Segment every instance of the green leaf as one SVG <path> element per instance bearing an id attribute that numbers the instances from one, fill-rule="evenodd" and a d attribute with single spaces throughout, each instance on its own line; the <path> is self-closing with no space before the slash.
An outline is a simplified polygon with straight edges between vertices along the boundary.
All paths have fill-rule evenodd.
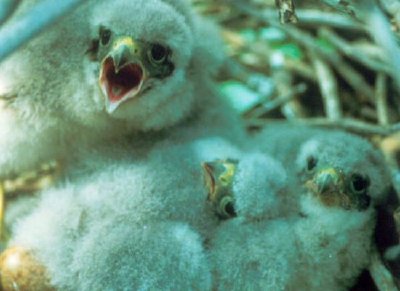
<path id="1" fill-rule="evenodd" d="M 233 108 L 239 112 L 242 113 L 248 110 L 260 102 L 262 98 L 260 94 L 250 89 L 243 84 L 237 81 L 227 81 L 220 84 L 219 89 L 220 91 Z"/>

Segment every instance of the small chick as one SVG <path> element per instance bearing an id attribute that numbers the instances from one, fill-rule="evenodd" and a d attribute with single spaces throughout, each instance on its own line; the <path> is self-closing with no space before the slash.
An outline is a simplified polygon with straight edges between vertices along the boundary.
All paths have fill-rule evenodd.
<path id="1" fill-rule="evenodd" d="M 385 199 L 385 193 L 390 183 L 388 174 L 382 155 L 366 141 L 356 136 L 338 131 L 324 131 L 311 128 L 280 125 L 270 127 L 256 138 L 258 150 L 261 146 L 265 151 L 281 161 L 292 178 L 288 177 L 284 194 L 288 199 L 287 203 L 296 204 L 299 209 L 284 217 L 269 217 L 259 210 L 266 209 L 265 213 L 270 213 L 268 198 L 264 193 L 278 188 L 274 187 L 259 188 L 257 183 L 260 179 L 253 181 L 256 191 L 242 191 L 250 187 L 240 187 L 232 191 L 234 206 L 231 212 L 237 215 L 221 224 L 216 230 L 209 247 L 209 254 L 214 276 L 214 289 L 219 290 L 346 290 L 353 285 L 363 269 L 367 268 L 373 244 L 373 233 L 376 221 L 376 211 L 374 207 Z M 272 173 L 266 177 L 271 181 L 283 180 L 286 175 L 281 165 L 275 163 L 275 167 L 270 166 Z M 260 158 L 253 161 L 259 161 L 264 167 L 269 164 Z"/>
<path id="2" fill-rule="evenodd" d="M 45 191 L 36 208 L 16 224 L 10 245 L 17 245 L 33 251 L 48 271 L 53 286 L 63 290 L 98 290 L 101 285 L 111 289 L 124 285 L 128 289 L 144 288 L 153 289 L 176 286 L 186 289 L 197 289 L 206 290 L 210 288 L 209 268 L 202 244 L 208 238 L 219 223 L 219 219 L 214 215 L 212 207 L 206 203 L 207 193 L 203 178 L 201 163 L 218 157 L 239 159 L 242 153 L 222 138 L 209 138 L 189 143 L 178 144 L 167 142 L 158 144 L 149 154 L 140 158 L 123 148 L 119 150 L 115 148 L 114 156 L 104 156 L 103 152 L 88 154 L 79 166 L 72 170 L 56 188 Z"/>
<path id="3" fill-rule="evenodd" d="M 285 242 L 295 239 L 295 246 L 289 255 L 295 260 L 290 263 L 295 268 L 284 285 L 286 290 L 346 290 L 353 285 L 361 271 L 368 267 L 371 250 L 373 246 L 373 233 L 376 221 L 376 213 L 375 206 L 384 202 L 390 183 L 390 176 L 382 155 L 367 141 L 349 133 L 286 125 L 271 125 L 254 139 L 264 150 L 282 162 L 289 174 L 295 178 L 290 186 L 290 199 L 293 204 L 298 204 L 300 215 L 291 223 L 292 231 L 280 239 Z M 269 256 L 276 256 L 273 252 Z"/>
<path id="4" fill-rule="evenodd" d="M 209 244 L 209 255 L 214 277 L 214 290 L 285 290 L 288 281 L 293 275 L 294 270 L 291 264 L 296 261 L 296 255 L 293 251 L 296 247 L 294 238 L 289 235 L 295 231 L 291 219 L 283 216 L 285 205 L 284 199 L 287 189 L 287 175 L 281 164 L 270 157 L 258 153 L 243 156 L 237 164 L 237 170 L 231 184 L 231 191 L 230 198 L 232 202 L 230 213 L 236 213 L 226 220 L 215 230 L 215 234 Z M 221 163 L 215 160 L 212 164 Z M 219 201 L 224 205 L 223 198 Z"/>
<path id="5" fill-rule="evenodd" d="M 222 219 L 226 219 L 234 217 L 238 215 L 250 220 L 253 219 L 270 218 L 282 216 L 288 213 L 285 202 L 286 196 L 284 192 L 287 181 L 287 175 L 280 163 L 271 158 L 260 153 L 247 153 L 241 155 L 241 160 L 235 160 L 229 159 L 223 160 L 219 159 L 212 161 L 203 163 L 204 173 L 208 190 L 209 188 L 208 200 L 217 215 Z"/>
<path id="6" fill-rule="evenodd" d="M 373 177 L 382 183 L 372 183 L 369 193 L 374 204 L 382 202 L 386 198 L 386 193 L 380 188 L 389 184 L 389 180 L 387 170 L 383 163 L 381 155 L 372 146 L 369 142 L 355 135 L 336 130 L 321 129 L 314 127 L 298 126 L 288 123 L 270 124 L 262 131 L 254 136 L 250 141 L 250 147 L 254 148 L 272 156 L 278 160 L 281 161 L 288 173 L 289 184 L 292 185 L 293 192 L 290 196 L 291 203 L 297 207 L 299 200 L 299 189 L 303 187 L 305 182 L 310 178 L 309 173 L 313 171 L 316 166 L 320 172 L 325 167 L 332 168 L 346 178 L 346 185 L 341 186 L 351 187 L 350 182 L 352 178 L 352 174 L 357 174 L 353 177 L 357 185 L 357 180 L 362 184 L 365 177 L 368 181 Z"/>
<path id="7" fill-rule="evenodd" d="M 194 13 L 187 1 L 179 0 L 98 1 L 88 0 L 72 13 L 41 34 L 0 64 L 0 159 L 0 178 L 31 169 L 42 162 L 59 158 L 65 163 L 84 158 L 81 148 L 94 149 L 106 144 L 110 147 L 106 151 L 112 151 L 112 147 L 128 138 L 135 140 L 142 138 L 141 133 L 148 133 L 152 136 L 143 148 L 149 148 L 158 141 L 168 139 L 188 140 L 209 134 L 219 134 L 236 138 L 244 133 L 237 115 L 215 92 L 211 79 L 224 59 L 224 55 L 215 28 Z M 10 20 L 11 22 L 30 10 L 40 0 L 28 0 L 23 2 Z M 162 130 L 160 134 L 149 133 Z"/>
<path id="8" fill-rule="evenodd" d="M 352 286 L 361 272 L 369 266 L 371 252 L 373 248 L 373 235 L 376 222 L 376 206 L 384 201 L 390 185 L 390 176 L 382 156 L 370 143 L 354 135 L 336 131 L 321 131 L 306 141 L 300 146 L 296 161 L 296 168 L 298 172 L 298 177 L 304 189 L 300 198 L 300 210 L 305 217 L 297 222 L 295 226 L 296 239 L 300 250 L 300 261 L 305 267 L 298 269 L 291 286 L 311 290 L 346 290 Z M 315 272 L 322 269 L 324 272 Z"/>

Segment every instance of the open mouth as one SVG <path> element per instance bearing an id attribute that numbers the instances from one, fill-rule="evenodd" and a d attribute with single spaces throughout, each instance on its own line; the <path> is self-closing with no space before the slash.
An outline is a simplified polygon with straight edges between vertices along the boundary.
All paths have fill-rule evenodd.
<path id="1" fill-rule="evenodd" d="M 144 72 L 141 65 L 134 63 L 130 63 L 120 68 L 116 68 L 113 61 L 112 57 L 109 57 L 104 60 L 101 71 L 100 76 L 100 84 L 104 94 L 106 95 L 110 103 L 117 103 L 128 98 L 136 96 L 139 92 L 142 86 L 143 81 L 144 77 Z"/>

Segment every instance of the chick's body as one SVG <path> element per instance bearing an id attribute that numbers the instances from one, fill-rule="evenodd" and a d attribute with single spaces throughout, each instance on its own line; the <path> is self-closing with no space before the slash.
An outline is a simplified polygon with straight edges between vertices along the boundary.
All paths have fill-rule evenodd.
<path id="1" fill-rule="evenodd" d="M 233 182 L 233 206 L 236 216 L 221 223 L 215 231 L 215 235 L 211 239 L 208 252 L 213 273 L 213 285 L 216 290 L 284 290 L 294 271 L 293 265 L 296 260 L 296 253 L 293 251 L 296 247 L 295 241 L 292 235 L 294 229 L 291 218 L 286 217 L 284 198 L 286 194 L 288 183 L 286 172 L 280 163 L 269 157 L 259 153 L 247 156 L 239 161 L 238 170 Z"/>
<path id="2" fill-rule="evenodd" d="M 132 139 L 140 138 L 140 133 L 157 131 L 162 133 L 153 135 L 146 148 L 165 138 L 188 139 L 207 134 L 206 130 L 213 134 L 222 134 L 234 138 L 242 134 L 240 123 L 234 113 L 216 94 L 211 80 L 223 58 L 223 53 L 214 27 L 195 15 L 186 1 L 139 0 L 97 1 L 92 0 L 85 3 L 75 11 L 41 34 L 0 64 L 0 94 L 1 98 L 0 131 L 0 177 L 35 167 L 38 163 L 53 158 L 63 159 L 65 163 L 82 157 L 79 150 L 83 148 L 95 148 L 99 145 L 114 145 L 130 135 Z M 23 2 L 13 18 L 17 19 L 40 1 L 30 0 Z M 228 125 L 237 127 L 229 131 L 225 130 Z"/>
<path id="3" fill-rule="evenodd" d="M 292 215 L 273 219 L 263 216 L 250 216 L 254 211 L 242 207 L 241 200 L 236 199 L 235 209 L 245 209 L 238 216 L 221 224 L 211 242 L 210 255 L 212 266 L 216 275 L 215 285 L 218 290 L 347 290 L 353 285 L 363 269 L 368 268 L 371 251 L 374 247 L 373 236 L 376 220 L 375 206 L 384 201 L 390 182 L 390 177 L 383 158 L 371 144 L 357 136 L 342 132 L 287 125 L 271 125 L 256 137 L 257 148 L 261 148 L 267 153 L 281 161 L 288 175 L 286 193 L 290 197 L 286 201 L 293 205 Z M 246 204 L 254 204 L 261 205 L 266 198 L 248 191 Z M 275 179 L 273 174 L 270 179 Z"/>
<path id="4" fill-rule="evenodd" d="M 11 245 L 17 245 L 33 251 L 47 269 L 53 285 L 64 290 L 116 290 L 139 289 L 150 290 L 162 288 L 168 289 L 205 290 L 211 288 L 211 275 L 203 244 L 219 222 L 207 201 L 207 190 L 204 184 L 201 162 L 215 158 L 240 157 L 240 152 L 221 138 L 211 138 L 189 143 L 176 145 L 168 142 L 159 145 L 147 155 L 140 159 L 134 158 L 123 149 L 108 157 L 93 154 L 72 171 L 57 188 L 47 190 L 32 213 L 19 221 L 14 229 Z"/>

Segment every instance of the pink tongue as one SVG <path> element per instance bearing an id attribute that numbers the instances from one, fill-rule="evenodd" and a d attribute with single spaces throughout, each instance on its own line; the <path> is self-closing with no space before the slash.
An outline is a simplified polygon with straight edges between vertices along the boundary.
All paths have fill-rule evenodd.
<path id="1" fill-rule="evenodd" d="M 115 72 L 114 64 L 111 58 L 108 58 L 104 64 L 104 74 L 107 90 L 108 98 L 111 103 L 120 101 L 126 94 L 133 90 L 138 88 L 141 82 L 143 76 L 143 72 L 139 64 L 129 64 L 124 67 L 120 69 L 118 73 Z"/>

